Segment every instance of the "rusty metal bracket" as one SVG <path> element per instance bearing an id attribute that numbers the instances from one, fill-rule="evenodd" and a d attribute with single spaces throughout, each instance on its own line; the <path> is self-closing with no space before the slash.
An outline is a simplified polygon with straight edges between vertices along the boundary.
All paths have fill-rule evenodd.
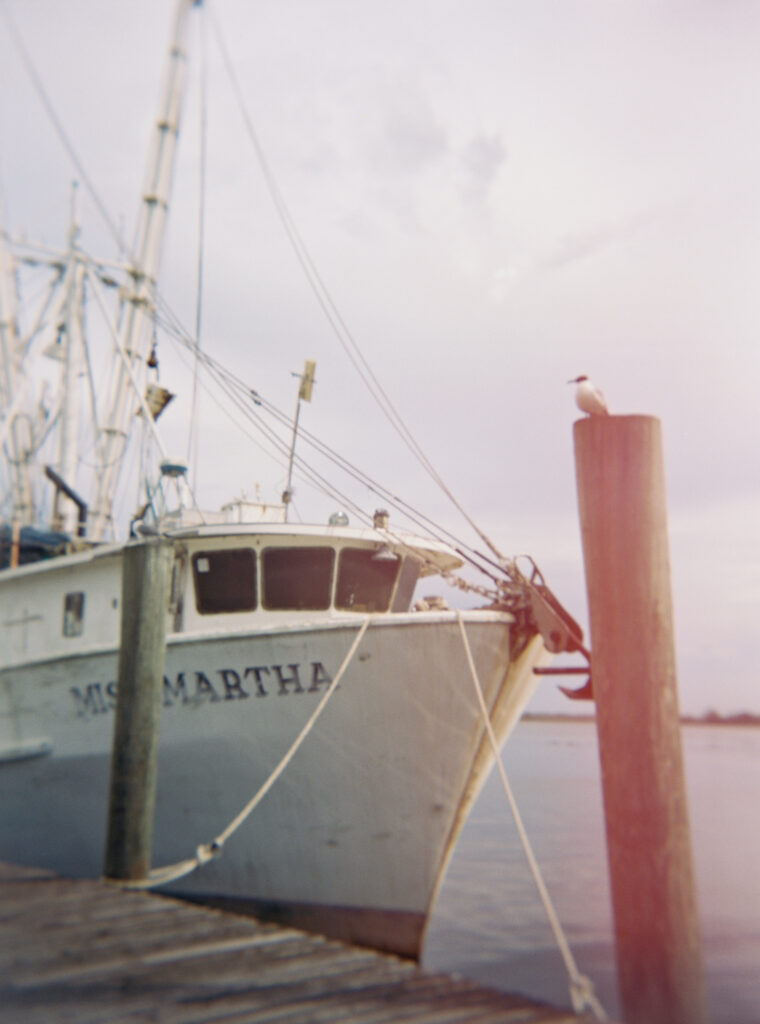
<path id="1" fill-rule="evenodd" d="M 586 682 L 580 688 L 574 689 L 562 686 L 558 687 L 565 696 L 572 700 L 594 700 L 590 663 L 585 666 L 551 667 L 538 666 L 533 668 L 534 674 L 550 676 L 569 675 L 583 675 L 587 676 Z"/>
<path id="2" fill-rule="evenodd" d="M 528 561 L 531 570 L 527 575 L 520 570 L 515 559 L 510 566 L 510 578 L 522 587 L 535 627 L 541 635 L 546 649 L 553 654 L 579 652 L 585 660 L 585 667 L 533 667 L 533 673 L 537 675 L 587 675 L 587 682 L 577 689 L 560 686 L 560 690 L 571 700 L 589 700 L 594 698 L 591 675 L 591 653 L 583 644 L 584 637 L 582 628 L 561 603 L 547 585 L 539 567 L 530 556 L 520 556 Z"/>

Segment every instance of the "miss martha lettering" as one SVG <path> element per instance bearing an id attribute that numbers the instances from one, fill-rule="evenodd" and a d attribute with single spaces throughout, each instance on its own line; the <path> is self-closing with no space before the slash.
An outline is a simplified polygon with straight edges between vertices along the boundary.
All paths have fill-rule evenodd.
<path id="1" fill-rule="evenodd" d="M 300 662 L 285 665 L 249 666 L 242 669 L 222 668 L 206 672 L 199 670 L 188 670 L 177 673 L 173 680 L 165 675 L 163 681 L 163 706 L 167 708 L 179 705 L 212 703 L 221 701 L 247 699 L 252 696 L 260 698 L 272 695 L 284 696 L 318 692 L 321 686 L 329 686 L 332 681 L 321 662 L 315 661 L 302 668 Z M 88 684 L 83 690 L 79 687 L 70 687 L 78 716 L 84 718 L 110 712 L 116 707 L 117 683 L 112 681 L 107 683 L 96 682 Z"/>

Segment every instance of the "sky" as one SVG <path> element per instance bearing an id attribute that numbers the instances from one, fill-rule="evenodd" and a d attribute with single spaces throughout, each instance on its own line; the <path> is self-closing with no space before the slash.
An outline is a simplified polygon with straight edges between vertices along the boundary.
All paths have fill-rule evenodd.
<path id="1" fill-rule="evenodd" d="M 187 327 L 196 321 L 200 124 L 207 135 L 202 345 L 245 381 L 290 414 L 304 359 L 318 362 L 314 399 L 301 413 L 303 425 L 409 502 L 471 543 L 478 539 L 403 446 L 369 396 L 308 287 L 273 207 L 219 50 L 223 38 L 251 121 L 294 223 L 342 319 L 420 446 L 462 505 L 506 556 L 530 552 L 559 598 L 585 626 L 587 619 L 571 436 L 577 412 L 568 379 L 584 372 L 603 388 L 612 412 L 656 415 L 663 425 L 680 697 L 684 712 L 760 710 L 760 681 L 755 650 L 760 593 L 760 312 L 756 282 L 760 268 L 760 137 L 756 123 L 760 6 L 750 0 L 706 0 L 627 3 L 617 0 L 211 0 L 190 16 L 188 86 L 162 272 L 163 293 Z M 19 60 L 7 18 L 20 34 L 73 147 L 111 217 L 131 236 L 173 17 L 173 0 L 105 4 L 91 0 L 0 0 L 0 186 L 10 233 L 63 246 L 66 237 L 73 169 Z M 276 500 L 285 483 L 283 467 L 230 432 L 229 412 L 202 394 L 199 409 L 198 494 L 208 507 L 242 494 Z M 79 186 L 82 246 L 111 258 L 116 250 L 86 189 Z M 325 519 L 336 506 L 295 477 L 295 513 L 305 521 Z M 186 386 L 161 423 L 181 452 L 189 403 Z M 547 680 L 532 704 L 534 710 L 574 710 Z M 377 497 L 355 485 L 351 495 L 371 513 Z"/>

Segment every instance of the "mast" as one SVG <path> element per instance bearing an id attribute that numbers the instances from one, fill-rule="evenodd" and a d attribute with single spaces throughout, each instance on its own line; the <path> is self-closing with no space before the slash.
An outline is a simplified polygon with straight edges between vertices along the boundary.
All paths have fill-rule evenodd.
<path id="1" fill-rule="evenodd" d="M 74 488 L 79 456 L 79 404 L 78 386 L 83 367 L 82 313 L 84 302 L 84 288 L 85 266 L 77 250 L 76 241 L 79 230 L 76 206 L 77 182 L 72 185 L 71 216 L 68 257 L 63 285 L 65 297 L 63 310 L 64 314 L 60 329 L 62 346 L 61 357 L 63 364 L 61 374 L 62 399 L 61 403 L 57 463 L 59 476 L 70 489 Z M 58 487 L 55 494 L 52 529 L 71 533 L 75 531 L 77 519 L 77 508 L 71 501 L 63 502 L 64 492 Z"/>
<path id="2" fill-rule="evenodd" d="M 26 391 L 22 374 L 23 344 L 18 335 L 16 303 L 16 286 L 13 261 L 6 245 L 2 205 L 0 200 L 0 448 L 5 447 L 8 454 L 7 462 L 10 468 L 12 500 L 10 518 L 14 525 L 28 525 L 32 522 L 34 513 L 31 483 L 28 470 L 30 443 L 28 423 L 22 416 Z"/>
<path id="3" fill-rule="evenodd" d="M 167 217 L 185 79 L 186 59 L 184 45 L 189 11 L 202 0 L 178 0 L 175 24 L 159 114 L 154 130 L 145 191 L 141 204 L 130 272 L 131 289 L 124 301 L 117 350 L 126 353 L 129 366 L 116 356 L 114 378 L 100 439 L 98 480 L 90 518 L 92 539 L 102 539 L 113 524 L 112 504 L 137 403 L 131 393 L 133 379 L 143 390 L 147 379 L 146 361 L 150 351 L 152 319 L 155 308 L 155 292 Z"/>

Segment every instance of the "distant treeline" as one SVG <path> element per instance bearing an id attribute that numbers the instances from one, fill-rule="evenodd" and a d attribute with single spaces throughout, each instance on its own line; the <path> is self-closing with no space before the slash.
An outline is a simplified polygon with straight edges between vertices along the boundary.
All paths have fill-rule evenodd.
<path id="1" fill-rule="evenodd" d="M 747 712 L 741 712 L 729 714 L 722 714 L 713 710 L 708 710 L 700 716 L 683 715 L 680 720 L 682 724 L 697 725 L 760 726 L 760 715 Z M 522 715 L 522 721 L 565 722 L 593 722 L 596 717 L 592 714 L 534 713 L 528 712 Z"/>
<path id="2" fill-rule="evenodd" d="M 721 714 L 713 710 L 709 710 L 699 717 L 689 716 L 682 716 L 681 721 L 688 724 L 731 725 L 751 725 L 755 726 L 760 725 L 760 714 L 755 714 L 748 712 L 741 712 L 729 714 Z"/>

